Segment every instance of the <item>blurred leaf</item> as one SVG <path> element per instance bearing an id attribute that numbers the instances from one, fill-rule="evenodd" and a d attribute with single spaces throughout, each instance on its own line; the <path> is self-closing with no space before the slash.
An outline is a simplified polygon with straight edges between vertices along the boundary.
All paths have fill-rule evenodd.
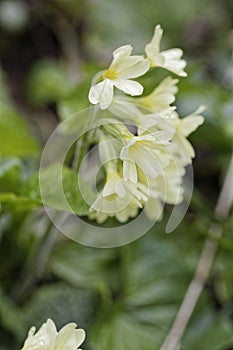
<path id="1" fill-rule="evenodd" d="M 68 78 L 66 74 L 65 67 L 60 63 L 54 60 L 39 60 L 34 66 L 29 74 L 27 85 L 27 92 L 29 100 L 36 104 L 41 105 L 54 102 L 58 100 L 63 97 L 69 88 Z"/>
<path id="2" fill-rule="evenodd" d="M 161 230 L 163 225 L 157 225 L 156 230 L 156 238 L 149 235 L 129 246 L 121 248 L 122 259 L 118 275 L 120 287 L 116 301 L 101 311 L 93 329 L 92 338 L 93 348 L 104 350 L 110 349 L 137 349 L 141 348 L 149 350 L 159 349 L 169 330 L 193 274 L 193 262 L 188 250 L 178 244 L 174 244 L 173 240 L 168 240 Z M 220 350 L 222 346 L 230 345 L 232 341 L 232 332 L 229 317 L 213 311 L 213 307 L 211 303 L 211 295 L 206 291 L 200 300 L 184 339 L 184 349 L 201 349 L 206 350 L 213 349 Z M 215 332 L 214 340 L 210 339 L 212 332 Z M 204 316 L 207 318 L 200 327 L 200 320 L 204 320 Z"/>
<path id="3" fill-rule="evenodd" d="M 182 259 L 179 258 L 178 250 L 174 247 L 170 246 L 169 242 L 160 242 L 156 240 L 150 242 L 146 242 L 145 246 L 139 246 L 138 249 L 130 250 L 129 264 L 126 269 L 127 273 L 126 295 L 128 303 L 133 306 L 145 306 L 153 304 L 159 305 L 164 304 L 167 302 L 174 303 L 181 300 L 182 295 L 186 288 L 191 274 L 189 264 L 183 265 Z M 183 277 L 178 286 L 176 284 L 176 279 L 179 274 L 182 274 Z M 170 264 L 171 261 L 175 261 L 175 264 Z"/>
<path id="4" fill-rule="evenodd" d="M 233 344 L 233 338 L 232 323 L 227 317 L 220 313 L 214 312 L 211 307 L 207 308 L 205 304 L 205 306 L 202 311 L 197 314 L 196 317 L 192 317 L 192 320 L 185 334 L 184 339 L 182 343 L 181 350 L 187 350 L 185 349 L 194 350 L 198 349 L 207 350 L 214 350 L 229 349 Z M 208 305 L 208 301 L 204 302 Z"/>
<path id="5" fill-rule="evenodd" d="M 67 118 L 81 110 L 88 107 L 89 105 L 88 97 L 88 93 L 90 88 L 90 82 L 86 80 L 79 85 L 74 88 L 71 93 L 60 101 L 58 105 L 58 112 L 61 119 L 62 120 L 66 119 Z"/>
<path id="6" fill-rule="evenodd" d="M 203 67 L 199 67 L 194 65 L 191 67 L 190 78 L 186 80 L 182 80 L 179 85 L 179 92 L 177 96 L 177 102 L 181 116 L 186 116 L 195 110 L 198 106 L 202 104 L 206 106 L 206 111 L 204 112 L 205 122 L 201 128 L 190 137 L 194 142 L 194 143 L 200 146 L 210 147 L 218 151 L 231 151 L 233 145 L 232 122 L 232 89 L 223 88 L 221 85 L 217 85 L 214 81 L 207 79 L 204 75 L 198 76 L 198 70 L 203 73 Z"/>
<path id="7" fill-rule="evenodd" d="M 153 329 L 143 324 L 138 322 L 128 314 L 123 312 L 113 312 L 110 309 L 108 315 L 102 315 L 101 320 L 96 326 L 94 330 L 92 339 L 91 344 L 93 345 L 93 349 L 100 350 L 105 350 L 109 349 L 114 350 L 139 350 L 143 349 L 147 350 L 154 349 L 159 344 L 156 339 L 153 335 Z"/>
<path id="8" fill-rule="evenodd" d="M 147 350 L 158 349 L 164 338 L 175 315 L 178 305 L 181 300 L 187 285 L 188 277 L 190 273 L 188 265 L 184 266 L 183 261 L 179 258 L 178 251 L 167 242 L 163 242 L 158 239 L 152 239 L 150 235 L 126 247 L 120 248 L 121 263 L 116 273 L 118 274 L 118 284 L 114 294 L 116 299 L 111 306 L 106 307 L 102 312 L 100 310 L 99 318 L 93 328 L 92 339 L 93 348 L 105 350 L 109 349 L 145 349 Z M 177 276 L 182 274 L 183 278 L 177 286 Z M 169 263 L 173 260 L 173 264 Z"/>
<path id="9" fill-rule="evenodd" d="M 218 3 L 211 3 L 211 7 L 209 0 L 198 0 L 194 1 L 190 0 L 184 1 L 182 8 L 178 0 L 172 1 L 166 0 L 162 3 L 158 0 L 146 0 L 142 2 L 133 0 L 122 0 L 118 1 L 110 0 L 103 0 L 100 2 L 93 3 L 93 8 L 89 14 L 92 25 L 94 29 L 89 37 L 88 43 L 90 51 L 94 48 L 101 50 L 104 48 L 114 49 L 119 46 L 129 43 L 136 49 L 139 54 L 143 54 L 144 44 L 150 41 L 155 24 L 161 24 L 165 31 L 162 42 L 162 46 L 166 49 L 173 47 L 179 47 L 184 48 L 185 43 L 184 36 L 185 31 L 190 24 L 201 18 L 206 26 L 213 24 L 216 29 L 215 35 L 219 40 L 215 40 L 213 44 L 216 47 L 222 39 L 221 34 L 229 28 L 231 28 L 229 24 L 231 10 L 228 15 L 223 10 L 224 5 L 220 7 Z M 195 33 L 191 33 L 189 40 L 195 45 Z"/>
<path id="10" fill-rule="evenodd" d="M 81 82 L 68 91 L 62 100 L 58 101 L 58 113 L 61 120 L 63 120 L 80 111 L 90 106 L 90 103 L 88 99 L 88 96 L 91 85 L 92 77 L 98 72 L 104 68 L 96 64 L 87 63 L 89 64 L 83 64 L 82 69 L 82 78 Z"/>
<path id="11" fill-rule="evenodd" d="M 1 107 L 2 103 L 7 104 L 11 101 L 10 100 L 9 94 L 7 90 L 3 74 L 0 68 L 0 105 Z"/>
<path id="12" fill-rule="evenodd" d="M 0 243 L 1 241 L 1 240 L 5 231 L 10 225 L 11 221 L 11 217 L 10 213 L 0 213 Z"/>
<path id="13" fill-rule="evenodd" d="M 19 190 L 19 186 L 21 181 L 21 163 L 19 159 L 11 157 L 12 158 L 0 158 L 0 192 L 15 192 L 15 193 Z"/>
<path id="14" fill-rule="evenodd" d="M 0 289 L 0 325 L 5 329 L 9 331 L 13 334 L 18 338 L 23 334 L 24 330 L 22 320 L 22 313 L 21 313 L 19 308 L 15 305 L 13 301 L 4 294 L 1 288 Z"/>
<path id="15" fill-rule="evenodd" d="M 64 11 L 71 16 L 75 18 L 76 22 L 81 16 L 81 20 L 83 16 L 85 17 L 88 7 L 89 3 L 85 2 L 85 0 L 79 0 L 78 2 L 75 0 L 56 0 L 53 2 L 56 2 L 62 9 Z"/>
<path id="16" fill-rule="evenodd" d="M 60 187 L 60 180 L 59 176 L 60 172 L 60 166 L 56 164 L 48 168 L 41 170 L 40 173 L 34 175 L 27 181 L 22 189 L 22 195 L 30 197 L 33 203 L 34 200 L 41 201 L 43 197 L 44 205 L 50 206 L 55 209 L 66 211 L 73 211 L 79 215 L 87 215 L 89 212 L 89 205 L 84 199 L 80 190 L 80 184 L 82 187 L 82 191 L 85 191 L 85 194 L 90 201 L 94 201 L 93 195 L 89 187 L 83 180 L 78 177 L 78 175 L 69 168 L 65 167 L 62 168 L 62 188 L 63 192 L 61 194 Z M 41 197 L 41 191 L 44 196 Z"/>
<path id="17" fill-rule="evenodd" d="M 67 323 L 72 322 L 76 322 L 79 327 L 88 327 L 92 319 L 96 301 L 96 295 L 87 290 L 77 289 L 68 286 L 68 285 L 61 283 L 54 283 L 50 285 L 43 286 L 36 291 L 23 307 L 22 313 L 24 320 L 24 327 L 29 329 L 33 325 L 38 327 L 49 318 L 52 318 L 57 325 L 58 329 L 62 327 Z"/>
<path id="18" fill-rule="evenodd" d="M 38 145 L 33 137 L 32 137 L 26 124 L 20 116 L 11 108 L 1 104 L 0 107 L 0 141 L 1 139 L 0 148 L 0 156 L 10 156 L 27 157 L 37 155 L 39 151 Z"/>
<path id="19" fill-rule="evenodd" d="M 23 210 L 27 210 L 40 206 L 42 206 L 42 203 L 39 198 L 37 199 L 32 199 L 28 197 L 24 196 L 18 196 L 13 193 L 0 193 L 0 203 L 7 203 L 14 206 L 15 208 Z"/>
<path id="20" fill-rule="evenodd" d="M 92 288 L 100 291 L 104 288 L 109 288 L 108 284 L 109 282 L 109 272 L 111 272 L 109 265 L 113 258 L 113 252 L 108 249 L 96 249 L 78 246 L 76 243 L 70 242 L 65 245 L 62 245 L 56 252 L 52 258 L 50 264 L 51 272 L 56 276 L 74 286 L 84 288 Z"/>
<path id="21" fill-rule="evenodd" d="M 232 265 L 232 252 L 229 252 L 223 249 L 221 249 L 215 263 L 215 286 L 218 297 L 222 303 L 227 305 L 232 302 L 233 296 L 233 291 L 232 284 L 233 286 Z"/>

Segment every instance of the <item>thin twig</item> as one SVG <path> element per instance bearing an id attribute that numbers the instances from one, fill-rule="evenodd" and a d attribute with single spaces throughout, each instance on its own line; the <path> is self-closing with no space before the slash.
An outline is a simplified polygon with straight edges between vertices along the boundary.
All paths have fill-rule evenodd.
<path id="1" fill-rule="evenodd" d="M 176 317 L 172 326 L 160 349 L 161 350 L 180 350 L 180 343 L 188 323 L 193 312 L 204 287 L 210 274 L 218 246 L 217 242 L 206 239 L 202 251 L 194 276 L 188 288 Z M 233 202 L 233 153 L 232 155 L 230 163 L 224 182 L 224 183 L 215 208 L 215 215 L 219 218 L 223 220 L 227 218 Z M 223 227 L 219 224 L 212 224 L 209 230 L 211 234 L 218 238 L 220 238 L 223 233 Z"/>

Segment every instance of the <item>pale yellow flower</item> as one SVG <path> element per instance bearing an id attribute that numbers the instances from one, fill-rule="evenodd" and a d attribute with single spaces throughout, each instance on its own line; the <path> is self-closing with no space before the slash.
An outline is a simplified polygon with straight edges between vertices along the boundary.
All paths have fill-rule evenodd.
<path id="1" fill-rule="evenodd" d="M 92 104 L 99 104 L 101 110 L 108 108 L 107 113 L 102 112 L 101 119 L 102 125 L 96 134 L 99 138 L 99 159 L 106 172 L 106 178 L 102 189 L 98 192 L 95 201 L 91 204 L 89 218 L 95 219 L 100 223 L 104 222 L 108 217 L 114 217 L 122 223 L 136 216 L 140 209 L 145 209 L 146 216 L 152 220 L 162 219 L 164 203 L 175 205 L 183 201 L 183 178 L 186 166 L 191 163 L 195 154 L 192 146 L 187 138 L 205 120 L 201 114 L 204 109 L 202 106 L 189 116 L 181 119 L 177 113 L 174 104 L 178 80 L 167 76 L 148 96 L 142 96 L 143 86 L 134 80 L 147 72 L 150 67 L 162 67 L 182 77 L 188 76 L 185 71 L 186 61 L 182 58 L 183 52 L 180 48 L 174 48 L 167 50 L 161 50 L 160 45 L 163 33 L 161 26 L 157 25 L 150 43 L 146 45 L 145 50 L 146 56 L 132 56 L 132 46 L 128 45 L 120 47 L 113 52 L 113 60 L 108 69 L 97 74 L 89 93 L 89 99 Z M 125 93 L 114 96 L 114 87 Z"/>
<path id="2" fill-rule="evenodd" d="M 163 132 L 158 132 L 153 134 L 148 134 L 137 136 L 131 136 L 130 138 L 126 139 L 126 143 L 121 150 L 120 157 L 123 162 L 123 178 L 126 180 L 130 180 L 131 182 L 136 184 L 138 181 L 138 169 L 140 169 L 144 172 L 146 176 L 155 177 L 162 173 L 163 166 L 170 162 L 170 156 L 168 152 L 166 152 L 166 147 L 169 147 L 169 142 L 172 138 L 172 134 L 168 131 Z"/>
<path id="3" fill-rule="evenodd" d="M 146 45 L 145 50 L 147 58 L 150 62 L 151 67 L 162 67 L 178 75 L 184 77 L 188 74 L 183 70 L 186 66 L 186 61 L 182 59 L 183 51 L 179 48 L 175 48 L 163 51 L 160 51 L 160 43 L 163 34 L 163 30 L 160 25 L 157 25 L 154 30 L 154 34 L 150 43 Z"/>
<path id="4" fill-rule="evenodd" d="M 182 188 L 183 177 L 185 173 L 185 169 L 179 160 L 173 158 L 166 167 L 163 168 L 163 173 L 158 175 L 157 177 L 153 177 L 145 176 L 141 170 L 139 173 L 139 179 L 138 186 L 139 190 L 144 191 L 147 189 L 148 193 L 148 200 L 145 204 L 145 213 L 148 218 L 156 221 L 161 219 L 163 214 L 163 208 L 165 203 L 171 204 L 175 205 L 181 203 L 183 199 L 183 186 Z"/>
<path id="5" fill-rule="evenodd" d="M 114 92 L 113 90 L 114 86 L 125 93 L 133 96 L 137 96 L 142 94 L 143 90 L 143 86 L 139 83 L 131 79 L 133 79 L 143 75 L 148 71 L 150 65 L 148 61 L 142 56 L 131 55 L 132 51 L 132 45 L 126 45 L 120 47 L 113 52 L 113 60 L 109 68 L 105 71 L 101 72 L 96 76 L 96 80 L 103 80 L 96 83 L 91 87 L 89 94 L 89 99 L 92 104 L 100 104 L 100 109 L 105 109 L 109 107 L 112 101 Z"/>
<path id="6" fill-rule="evenodd" d="M 176 85 L 178 83 L 178 79 L 173 79 L 170 77 L 168 77 L 162 81 L 149 95 L 142 97 L 139 98 L 135 98 L 135 104 L 142 106 L 144 108 L 150 112 L 157 112 L 166 111 L 170 109 L 170 105 L 175 101 L 175 94 L 177 93 L 178 89 Z"/>
<path id="7" fill-rule="evenodd" d="M 120 96 L 114 97 L 111 106 L 109 107 L 109 111 L 118 118 L 122 120 L 128 120 L 134 122 L 137 126 L 138 122 L 137 118 L 138 119 L 144 117 L 145 113 L 169 113 L 177 107 L 170 106 L 175 100 L 175 94 L 177 93 L 178 89 L 176 85 L 178 83 L 178 79 L 173 79 L 170 77 L 165 78 L 149 95 L 141 97 L 136 97 L 132 98 L 124 96 Z"/>
<path id="8" fill-rule="evenodd" d="M 184 118 L 180 118 L 176 112 L 173 112 L 173 118 L 169 118 L 169 122 L 174 129 L 174 133 L 173 140 L 175 154 L 179 154 L 178 155 L 184 165 L 188 165 L 192 162 L 192 158 L 194 158 L 195 154 L 193 147 L 187 138 L 191 133 L 195 131 L 198 127 L 204 123 L 204 119 L 201 113 L 205 110 L 205 106 L 200 106 L 196 111 Z"/>
<path id="9" fill-rule="evenodd" d="M 112 169 L 110 165 L 107 169 L 107 176 L 105 184 L 102 190 L 98 195 L 96 199 L 89 209 L 90 213 L 90 218 L 95 218 L 100 223 L 105 221 L 108 216 L 112 217 L 114 216 L 121 222 L 127 221 L 130 217 L 134 217 L 137 213 L 138 209 L 142 207 L 141 201 L 147 201 L 147 197 L 146 194 L 139 190 L 137 188 L 133 183 L 122 178 L 120 174 L 113 167 Z"/>
<path id="10" fill-rule="evenodd" d="M 48 319 L 41 327 L 36 333 L 36 327 L 32 327 L 29 331 L 28 336 L 24 343 L 22 350 L 75 350 L 80 349 L 79 347 L 83 342 L 85 338 L 85 331 L 82 329 L 76 329 L 77 325 L 74 323 L 70 323 L 65 326 L 58 332 L 54 323 L 51 319 Z"/>

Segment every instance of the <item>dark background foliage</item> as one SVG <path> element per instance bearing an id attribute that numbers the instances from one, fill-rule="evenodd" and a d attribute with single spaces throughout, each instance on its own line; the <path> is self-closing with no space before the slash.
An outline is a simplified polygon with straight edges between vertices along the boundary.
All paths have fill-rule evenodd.
<path id="1" fill-rule="evenodd" d="M 217 219 L 212 214 L 232 152 L 233 124 L 233 3 L 229 0 L 188 0 L 184 1 L 132 0 L 0 0 L 0 11 L 0 219 L 0 350 L 20 349 L 31 325 L 39 326 L 49 317 L 53 319 L 59 328 L 68 322 L 74 321 L 87 330 L 87 339 L 83 348 L 93 350 L 158 349 L 167 333 L 194 272 L 204 240 L 208 235 L 208 226 Z M 111 60 L 111 51 L 120 45 L 130 43 L 134 46 L 136 52 L 141 53 L 157 22 L 164 28 L 164 47 L 183 47 L 188 65 L 189 78 L 180 80 L 177 104 L 181 115 L 187 114 L 203 103 L 207 106 L 204 125 L 191 138 L 197 155 L 194 161 L 195 188 L 189 210 L 184 220 L 172 234 L 165 234 L 166 218 L 172 208 L 167 208 L 165 218 L 143 237 L 130 245 L 114 249 L 97 249 L 81 246 L 61 235 L 50 223 L 42 209 L 36 209 L 40 204 L 37 174 L 41 151 L 48 137 L 59 122 L 78 110 L 88 106 L 87 96 L 92 75 Z M 218 243 L 219 247 L 213 270 L 185 334 L 181 349 L 197 350 L 233 350 L 233 284 L 232 265 L 233 243 L 233 218 L 231 214 L 224 224 L 224 236 Z M 72 189 L 75 174 L 67 170 L 65 182 L 68 189 Z M 164 72 L 159 69 L 155 81 L 147 80 L 148 91 L 163 77 Z M 44 173 L 50 188 L 52 172 Z M 80 203 L 80 211 L 85 212 L 85 207 Z M 56 209 L 56 198 L 53 203 Z"/>

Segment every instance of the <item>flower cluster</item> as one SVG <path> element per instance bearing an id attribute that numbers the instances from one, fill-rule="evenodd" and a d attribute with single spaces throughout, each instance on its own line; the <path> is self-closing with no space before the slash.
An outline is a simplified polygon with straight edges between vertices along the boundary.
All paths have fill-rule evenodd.
<path id="1" fill-rule="evenodd" d="M 181 202 L 183 198 L 182 180 L 185 173 L 185 167 L 190 164 L 195 154 L 192 146 L 187 138 L 204 120 L 201 114 L 204 109 L 202 106 L 189 116 L 180 119 L 174 104 L 178 80 L 168 76 L 148 96 L 140 96 L 143 92 L 143 85 L 133 79 L 143 76 L 151 69 L 161 67 L 181 77 L 188 75 L 184 70 L 186 63 L 182 58 L 183 53 L 181 49 L 177 48 L 161 51 L 159 47 L 163 32 L 160 25 L 156 25 L 152 41 L 145 46 L 145 55 L 132 55 L 132 47 L 128 45 L 120 47 L 113 52 L 113 60 L 108 69 L 100 72 L 94 77 L 89 94 L 89 99 L 92 104 L 98 105 L 102 114 L 103 122 L 97 133 L 99 144 L 99 155 L 105 170 L 105 179 L 101 190 L 90 208 L 90 218 L 102 223 L 109 217 L 115 217 L 122 223 L 136 216 L 141 208 L 144 208 L 147 217 L 152 220 L 158 220 L 162 215 L 164 203 L 177 204 Z M 124 93 L 115 94 L 115 88 Z"/>
<path id="2" fill-rule="evenodd" d="M 28 336 L 24 343 L 22 350 L 75 350 L 80 349 L 79 347 L 83 342 L 85 338 L 85 331 L 82 329 L 76 329 L 77 325 L 74 323 L 70 323 L 65 326 L 58 332 L 54 323 L 50 318 L 41 327 L 36 334 L 36 328 L 32 327 L 29 331 Z"/>

